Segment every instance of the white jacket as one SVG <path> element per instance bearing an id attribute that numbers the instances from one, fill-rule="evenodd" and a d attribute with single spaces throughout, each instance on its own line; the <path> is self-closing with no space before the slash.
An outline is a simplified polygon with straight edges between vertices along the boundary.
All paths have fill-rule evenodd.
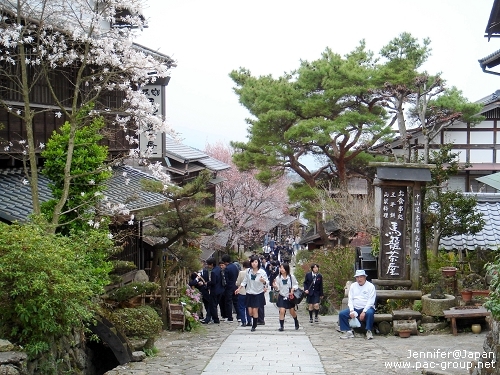
<path id="1" fill-rule="evenodd" d="M 349 290 L 348 299 L 348 304 L 350 312 L 355 310 L 353 309 L 363 309 L 363 312 L 366 312 L 371 307 L 375 308 L 376 293 L 375 286 L 370 282 L 366 281 L 362 287 L 356 282 L 352 283 Z"/>

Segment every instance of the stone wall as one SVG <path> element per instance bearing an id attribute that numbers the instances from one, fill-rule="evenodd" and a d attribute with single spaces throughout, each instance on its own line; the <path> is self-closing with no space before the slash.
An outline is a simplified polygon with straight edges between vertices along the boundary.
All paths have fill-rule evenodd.
<path id="1" fill-rule="evenodd" d="M 6 340 L 0 339 L 0 374 L 11 375 L 27 375 L 27 356 L 24 352 L 15 351 L 15 348 L 13 344 Z"/>
<path id="2" fill-rule="evenodd" d="M 483 344 L 483 350 L 482 357 L 476 361 L 473 362 L 474 367 L 469 373 L 473 375 L 500 375 L 500 363 L 496 362 L 500 359 L 500 344 L 499 346 L 500 338 L 500 322 L 491 319 L 490 324 L 490 331 L 487 333 L 486 338 Z"/>
<path id="3" fill-rule="evenodd" d="M 0 375 L 28 375 L 43 374 L 47 371 L 55 371 L 55 373 L 70 373 L 76 375 L 91 375 L 97 373 L 92 363 L 92 358 L 93 354 L 88 349 L 80 334 L 74 333 L 73 335 L 64 338 L 53 344 L 49 353 L 45 353 L 43 358 L 34 359 L 29 361 L 26 353 L 19 351 L 13 344 L 6 340 L 0 339 Z"/>

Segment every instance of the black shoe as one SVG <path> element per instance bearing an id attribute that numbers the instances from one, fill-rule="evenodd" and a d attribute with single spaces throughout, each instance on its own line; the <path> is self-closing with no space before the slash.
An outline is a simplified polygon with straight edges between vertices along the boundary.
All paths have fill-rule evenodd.
<path id="1" fill-rule="evenodd" d="M 244 324 L 241 324 L 241 327 L 246 327 L 248 325 Z"/>
<path id="2" fill-rule="evenodd" d="M 252 326 L 252 323 L 250 322 L 245 325 L 247 326 Z"/>
<path id="3" fill-rule="evenodd" d="M 312 323 L 313 323 L 313 319 L 311 318 L 309 322 Z"/>
<path id="4" fill-rule="evenodd" d="M 277 330 L 282 331 L 284 331 L 284 329 L 285 328 L 281 327 Z"/>
<path id="5" fill-rule="evenodd" d="M 251 330 L 253 332 L 257 329 L 254 327 L 252 327 Z"/>
<path id="6" fill-rule="evenodd" d="M 258 322 L 257 325 L 265 325 L 265 322 Z"/>

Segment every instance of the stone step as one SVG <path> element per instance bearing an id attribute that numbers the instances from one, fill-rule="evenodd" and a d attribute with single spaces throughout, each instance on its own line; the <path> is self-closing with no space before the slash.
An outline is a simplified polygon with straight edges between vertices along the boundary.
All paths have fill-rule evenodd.
<path id="1" fill-rule="evenodd" d="M 392 314 L 386 313 L 388 314 L 376 314 L 378 313 L 374 314 L 374 322 L 380 322 L 385 321 L 390 322 L 394 319 L 393 318 Z"/>
<path id="2" fill-rule="evenodd" d="M 420 312 L 412 310 L 393 310 L 392 315 L 394 320 L 408 320 L 412 319 L 419 320 L 422 318 L 422 314 Z"/>

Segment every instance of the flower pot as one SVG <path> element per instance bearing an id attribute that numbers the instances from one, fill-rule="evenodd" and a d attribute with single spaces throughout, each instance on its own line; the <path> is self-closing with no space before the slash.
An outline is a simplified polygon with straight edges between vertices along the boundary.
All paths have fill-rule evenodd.
<path id="1" fill-rule="evenodd" d="M 479 324 L 472 324 L 471 327 L 472 332 L 476 334 L 479 334 L 481 331 L 481 325 Z"/>
<path id="2" fill-rule="evenodd" d="M 465 302 L 470 302 L 472 298 L 473 292 L 468 290 L 465 290 L 461 292 L 462 300 Z"/>
<path id="3" fill-rule="evenodd" d="M 455 276 L 458 269 L 455 267 L 441 267 L 442 275 L 446 277 L 450 277 Z"/>
<path id="4" fill-rule="evenodd" d="M 489 290 L 473 290 L 472 292 L 473 296 L 489 296 L 490 292 Z"/>
<path id="5" fill-rule="evenodd" d="M 407 338 L 411 336 L 411 330 L 409 329 L 403 329 L 398 332 L 399 336 L 399 337 L 403 338 Z"/>

